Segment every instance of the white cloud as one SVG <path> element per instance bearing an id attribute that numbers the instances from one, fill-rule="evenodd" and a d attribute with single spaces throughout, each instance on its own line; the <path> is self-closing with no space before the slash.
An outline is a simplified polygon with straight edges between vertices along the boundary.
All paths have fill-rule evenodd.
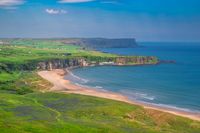
<path id="1" fill-rule="evenodd" d="M 68 12 L 66 10 L 62 10 L 50 9 L 46 9 L 45 11 L 46 13 L 54 15 L 59 14 L 66 14 Z"/>
<path id="2" fill-rule="evenodd" d="M 23 4 L 24 2 L 24 0 L 0 0 L 0 7 L 9 7 Z"/>
<path id="3" fill-rule="evenodd" d="M 78 3 L 91 2 L 96 0 L 60 0 L 59 3 Z"/>

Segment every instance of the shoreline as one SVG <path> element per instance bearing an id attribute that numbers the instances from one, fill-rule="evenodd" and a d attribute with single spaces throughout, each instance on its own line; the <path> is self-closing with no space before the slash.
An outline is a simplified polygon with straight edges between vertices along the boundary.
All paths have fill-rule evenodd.
<path id="1" fill-rule="evenodd" d="M 192 113 L 184 111 L 181 111 L 177 109 L 172 109 L 165 107 L 158 106 L 131 100 L 128 99 L 128 97 L 118 93 L 107 91 L 102 91 L 97 89 L 86 87 L 79 86 L 74 84 L 70 81 L 69 80 L 65 80 L 64 77 L 68 72 L 68 70 L 60 69 L 55 69 L 51 71 L 39 71 L 38 74 L 40 76 L 44 79 L 47 80 L 53 84 L 53 87 L 49 90 L 54 92 L 69 93 L 78 94 L 90 96 L 94 96 L 96 97 L 109 99 L 123 102 L 135 105 L 138 105 L 143 107 L 147 109 L 151 109 L 155 110 L 172 114 L 188 118 L 194 120 L 200 121 L 200 113 Z"/>

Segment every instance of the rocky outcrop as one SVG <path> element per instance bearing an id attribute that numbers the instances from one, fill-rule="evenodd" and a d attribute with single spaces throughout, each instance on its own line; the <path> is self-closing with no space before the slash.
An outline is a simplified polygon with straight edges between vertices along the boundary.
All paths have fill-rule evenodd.
<path id="1" fill-rule="evenodd" d="M 119 57 L 107 58 L 103 58 L 100 60 L 94 59 L 96 58 L 91 59 L 83 58 L 65 59 L 58 59 L 46 61 L 39 62 L 36 69 L 43 70 L 61 69 L 62 68 L 79 67 L 93 66 L 108 65 L 117 65 L 115 66 L 122 65 L 145 65 L 156 64 L 159 62 L 157 58 L 156 57 L 148 56 L 150 57 L 140 56 L 134 56 L 132 57 Z"/>
<path id="2" fill-rule="evenodd" d="M 59 69 L 64 68 L 75 67 L 79 67 L 88 66 L 88 65 L 85 59 L 79 58 L 77 59 L 58 59 L 47 61 L 39 62 L 37 65 L 37 69 L 42 70 L 46 70 Z"/>
<path id="3" fill-rule="evenodd" d="M 31 61 L 24 64 L 15 64 L 11 63 L 7 64 L 0 63 L 0 72 L 5 71 L 10 72 L 14 70 L 18 70 L 22 71 L 23 70 L 47 70 L 58 69 L 69 68 L 80 67 L 93 66 L 112 65 L 118 66 L 125 65 L 151 65 L 158 64 L 159 62 L 159 61 L 156 57 L 148 56 L 141 56 L 119 57 L 96 57 L 90 56 L 88 57 L 78 57 L 63 59 L 52 59 L 40 61 Z"/>
<path id="4" fill-rule="evenodd" d="M 136 56 L 132 57 L 120 57 L 116 58 L 116 59 L 115 63 L 119 65 L 138 65 L 153 64 L 157 64 L 159 62 L 157 58 L 152 56 Z"/>

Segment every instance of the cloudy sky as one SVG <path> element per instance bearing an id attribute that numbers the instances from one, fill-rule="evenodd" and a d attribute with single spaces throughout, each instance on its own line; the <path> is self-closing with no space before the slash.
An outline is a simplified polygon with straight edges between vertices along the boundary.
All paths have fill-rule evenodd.
<path id="1" fill-rule="evenodd" d="M 105 37 L 112 38 L 133 37 L 140 41 L 200 41 L 200 0 L 0 0 L 0 38 L 9 37 L 9 38 L 18 37 L 39 38 L 62 37 Z"/>

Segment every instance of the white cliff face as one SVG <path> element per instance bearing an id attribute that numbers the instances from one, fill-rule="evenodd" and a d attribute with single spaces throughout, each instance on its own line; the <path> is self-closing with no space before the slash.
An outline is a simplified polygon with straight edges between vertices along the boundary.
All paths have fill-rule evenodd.
<path id="1" fill-rule="evenodd" d="M 156 59 L 153 57 L 116 57 L 118 58 L 114 58 L 113 61 L 110 61 L 110 59 L 105 59 L 100 61 L 96 60 L 95 61 L 91 60 L 87 60 L 84 58 L 65 59 L 56 59 L 48 61 L 40 62 L 37 65 L 37 69 L 44 70 L 60 69 L 64 68 L 81 67 L 91 66 L 106 65 L 139 65 L 152 64 L 156 64 L 160 62 L 156 61 L 152 61 Z"/>
<path id="2" fill-rule="evenodd" d="M 81 62 L 81 66 L 86 67 L 84 66 L 89 66 L 89 65 L 86 61 L 85 59 L 81 59 L 80 62 Z"/>
<path id="3" fill-rule="evenodd" d="M 87 66 L 89 65 L 85 59 L 67 59 L 61 60 L 57 59 L 59 60 L 53 60 L 49 61 L 39 62 L 37 65 L 37 69 L 46 70 L 60 69 L 64 68 L 73 67 L 82 67 Z"/>
<path id="4" fill-rule="evenodd" d="M 24 64 L 19 64 L 19 65 L 8 63 L 9 64 L 0 63 L 0 70 L 8 71 L 15 70 L 43 70 L 62 69 L 66 68 L 83 67 L 91 66 L 108 65 L 131 65 L 154 65 L 159 63 L 163 63 L 156 58 L 157 57 L 149 56 L 137 56 L 127 57 L 121 56 L 123 57 L 107 57 L 109 58 L 103 57 L 76 57 L 64 59 L 50 59 L 42 61 L 34 61 L 34 60 Z"/>
<path id="5" fill-rule="evenodd" d="M 115 62 L 100 62 L 99 65 L 115 65 Z"/>

